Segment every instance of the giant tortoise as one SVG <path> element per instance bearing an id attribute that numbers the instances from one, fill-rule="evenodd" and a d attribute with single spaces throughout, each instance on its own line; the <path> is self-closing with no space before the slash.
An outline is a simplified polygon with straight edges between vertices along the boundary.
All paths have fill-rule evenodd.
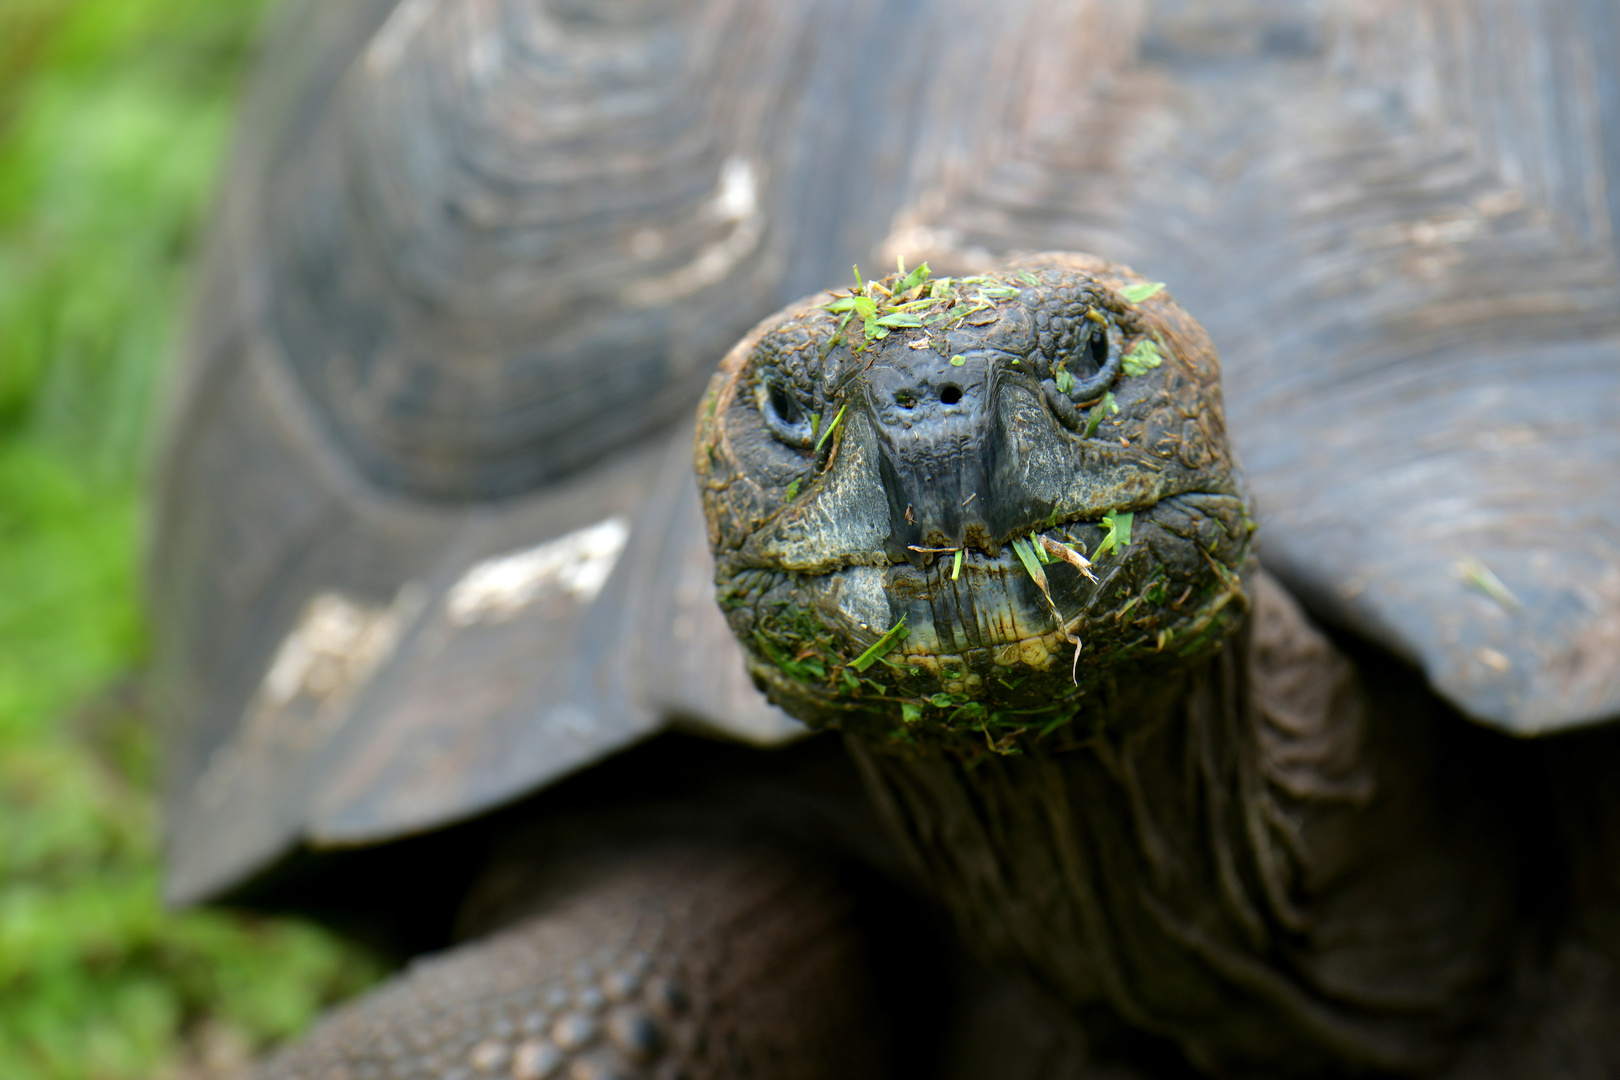
<path id="1" fill-rule="evenodd" d="M 1620 536 L 1620 18 L 1605 0 L 998 0 L 299 0 L 281 14 L 250 96 L 206 259 L 163 452 L 151 570 L 166 748 L 170 899 L 307 911 L 419 961 L 263 1066 L 264 1077 L 1445 1076 L 1615 1076 L 1620 1063 L 1620 791 Z"/>

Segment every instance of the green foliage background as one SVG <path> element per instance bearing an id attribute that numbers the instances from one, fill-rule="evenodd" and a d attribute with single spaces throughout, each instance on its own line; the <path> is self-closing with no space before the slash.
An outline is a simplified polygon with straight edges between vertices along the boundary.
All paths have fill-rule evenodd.
<path id="1" fill-rule="evenodd" d="M 144 644 L 138 581 L 139 496 L 154 389 L 177 330 L 189 256 L 220 169 L 242 71 L 265 0 L 0 0 L 0 1077 L 7 1079 L 199 1077 L 221 1074 L 251 1051 L 303 1027 L 320 1006 L 376 977 L 375 963 L 310 926 L 212 911 L 171 913 L 160 906 L 153 747 L 136 694 Z"/>

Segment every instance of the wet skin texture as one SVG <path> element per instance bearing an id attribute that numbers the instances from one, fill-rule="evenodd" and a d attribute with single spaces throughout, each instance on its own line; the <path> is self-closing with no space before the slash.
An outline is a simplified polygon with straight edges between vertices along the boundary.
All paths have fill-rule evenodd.
<path id="1" fill-rule="evenodd" d="M 695 458 L 717 567 L 718 599 L 748 655 L 751 673 L 773 701 L 809 722 L 907 741 L 945 730 L 974 730 L 1002 751 L 1074 719 L 1086 694 L 1107 683 L 1182 667 L 1216 648 L 1244 613 L 1252 527 L 1227 446 L 1215 354 L 1203 330 L 1162 290 L 1132 303 L 1124 289 L 1145 284 L 1128 271 L 1083 256 L 1033 256 L 986 277 L 941 282 L 889 276 L 850 296 L 819 295 L 771 317 L 726 356 L 700 412 Z M 1090 578 L 1054 544 L 1091 560 Z"/>

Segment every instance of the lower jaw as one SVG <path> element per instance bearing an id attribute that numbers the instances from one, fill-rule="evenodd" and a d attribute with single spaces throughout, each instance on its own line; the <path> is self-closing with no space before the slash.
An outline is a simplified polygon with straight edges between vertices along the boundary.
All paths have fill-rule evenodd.
<path id="1" fill-rule="evenodd" d="M 814 726 L 836 725 L 907 740 L 923 730 L 981 730 L 993 746 L 1002 734 L 1049 730 L 1080 714 L 1086 696 L 1111 681 L 1152 676 L 1153 670 L 1185 666 L 1220 645 L 1248 608 L 1240 577 L 1248 559 L 1248 532 L 1239 501 L 1223 496 L 1199 496 L 1191 507 L 1179 496 L 1138 514 L 1134 543 L 1095 562 L 1095 584 L 1065 562 L 1044 565 L 1045 594 L 1010 549 L 997 558 L 973 554 L 955 575 L 950 555 L 927 566 L 856 566 L 813 577 L 777 573 L 733 625 L 748 646 L 752 674 L 775 703 Z M 1101 533 L 1085 525 L 1048 530 L 1051 539 L 1094 551 Z M 1233 518 L 1217 531 L 1231 542 L 1205 546 L 1197 528 L 1212 517 Z M 890 647 L 870 656 L 872 641 L 903 622 L 905 633 L 890 636 Z"/>

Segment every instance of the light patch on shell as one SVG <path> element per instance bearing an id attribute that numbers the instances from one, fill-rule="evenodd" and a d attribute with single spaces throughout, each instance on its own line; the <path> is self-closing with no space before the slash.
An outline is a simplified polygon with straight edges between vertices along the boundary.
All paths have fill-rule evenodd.
<path id="1" fill-rule="evenodd" d="M 723 220 L 742 222 L 759 211 L 757 181 L 754 167 L 744 158 L 733 156 L 724 161 L 720 175 L 719 192 L 715 201 L 715 210 Z"/>
<path id="2" fill-rule="evenodd" d="M 688 263 L 667 274 L 630 284 L 624 291 L 625 302 L 637 306 L 658 306 L 693 294 L 722 281 L 757 248 L 764 235 L 765 216 L 758 197 L 759 179 L 754 165 L 742 156 L 731 156 L 723 163 L 717 182 L 716 194 L 707 209 L 713 216 L 732 226 L 723 237 L 704 248 Z"/>
<path id="3" fill-rule="evenodd" d="M 396 647 L 402 627 L 401 608 L 408 591 L 403 590 L 393 605 L 386 608 L 364 605 L 336 593 L 321 593 L 307 603 L 300 621 L 281 644 L 261 684 L 260 698 L 275 709 L 284 707 L 300 695 L 323 700 L 347 694 L 366 680 Z M 420 589 L 411 589 L 417 594 L 413 606 L 420 606 Z"/>
<path id="4" fill-rule="evenodd" d="M 390 606 L 368 604 L 335 592 L 321 592 L 307 601 L 298 620 L 278 647 L 251 703 L 238 735 L 217 750 L 197 782 L 196 793 L 205 806 L 221 804 L 237 784 L 244 770 L 270 755 L 286 751 L 306 755 L 319 751 L 347 720 L 352 703 L 382 665 L 393 655 L 406 629 L 414 622 L 426 602 L 426 590 L 412 581 L 401 588 Z"/>
<path id="5" fill-rule="evenodd" d="M 509 621 L 526 607 L 545 596 L 560 591 L 585 604 L 595 599 L 610 575 L 628 539 L 629 527 L 624 518 L 614 517 L 524 550 L 485 560 L 471 567 L 450 590 L 446 602 L 447 615 L 458 627 L 483 622 Z"/>
<path id="6" fill-rule="evenodd" d="M 505 40 L 503 34 L 492 28 L 486 27 L 477 36 L 467 54 L 467 67 L 475 85 L 481 88 L 491 85 L 502 72 L 505 53 Z"/>

